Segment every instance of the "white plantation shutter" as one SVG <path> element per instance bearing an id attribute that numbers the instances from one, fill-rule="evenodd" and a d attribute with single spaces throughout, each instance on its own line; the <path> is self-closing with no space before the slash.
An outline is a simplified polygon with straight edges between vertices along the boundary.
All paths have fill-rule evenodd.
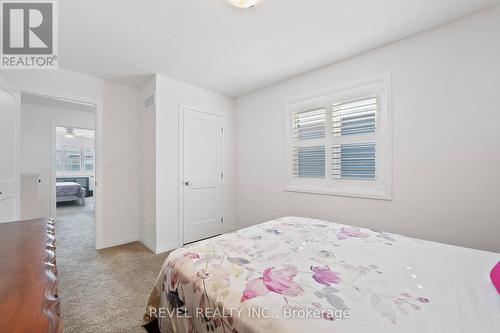
<path id="1" fill-rule="evenodd" d="M 332 165 L 333 177 L 336 179 L 347 179 L 370 180 L 376 180 L 376 142 L 368 142 L 366 143 L 343 144 L 337 145 L 333 145 L 332 152 Z"/>
<path id="2" fill-rule="evenodd" d="M 344 90 L 300 100 L 288 103 L 287 118 L 287 147 L 288 151 L 287 166 L 286 189 L 290 191 L 383 199 L 392 199 L 392 125 L 390 81 L 390 74 L 372 78 Z"/>
<path id="3" fill-rule="evenodd" d="M 333 179 L 340 179 L 371 180 L 376 180 L 376 142 L 369 142 L 361 140 L 356 140 L 356 136 L 363 135 L 366 141 L 366 135 L 372 134 L 375 140 L 374 136 L 377 126 L 377 114 L 378 104 L 376 96 L 369 96 L 340 103 L 333 104 L 332 117 L 332 133 L 334 137 L 339 137 L 348 136 L 356 143 L 342 144 L 334 144 L 332 148 L 332 163 Z"/>
<path id="4" fill-rule="evenodd" d="M 312 146 L 310 147 L 300 147 L 294 148 L 293 157 L 293 174 L 295 177 L 306 178 L 325 178 L 325 146 Z"/>
<path id="5" fill-rule="evenodd" d="M 292 125 L 292 136 L 295 141 L 299 141 L 311 139 L 325 138 L 325 109 L 318 109 L 302 112 L 297 112 L 293 114 Z"/>
<path id="6" fill-rule="evenodd" d="M 369 133 L 374 133 L 376 129 L 377 103 L 377 98 L 374 96 L 366 98 L 342 103 L 333 104 L 332 127 L 334 137 L 335 136 L 339 136 Z"/>
<path id="7" fill-rule="evenodd" d="M 300 178 L 325 178 L 325 118 L 326 114 L 325 109 L 315 109 L 302 112 L 297 112 L 292 114 L 292 138 L 293 142 L 292 155 L 292 160 L 293 176 Z"/>

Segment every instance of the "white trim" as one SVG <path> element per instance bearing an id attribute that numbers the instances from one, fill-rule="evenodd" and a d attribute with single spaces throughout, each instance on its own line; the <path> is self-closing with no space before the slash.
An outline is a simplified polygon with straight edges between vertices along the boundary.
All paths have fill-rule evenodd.
<path id="1" fill-rule="evenodd" d="M 94 174 L 95 180 L 98 185 L 94 187 L 95 206 L 96 236 L 96 249 L 101 249 L 106 247 L 103 238 L 103 225 L 104 221 L 103 216 L 103 201 L 105 184 L 102 171 L 103 167 L 103 132 L 104 128 L 103 123 L 103 101 L 89 98 L 70 95 L 63 93 L 45 90 L 31 90 L 22 90 L 21 94 L 23 93 L 42 96 L 43 97 L 63 99 L 69 101 L 73 101 L 77 103 L 82 103 L 91 104 L 96 106 L 95 117 L 95 169 Z M 51 148 L 51 183 L 55 185 L 55 127 L 51 129 L 51 140 L 53 135 L 54 143 Z M 55 206 L 55 187 L 51 196 L 51 201 L 54 200 L 54 208 Z M 52 213 L 52 205 L 51 207 L 51 215 L 55 215 L 55 209 Z"/>
<path id="2" fill-rule="evenodd" d="M 233 232 L 237 230 L 237 226 L 234 224 L 228 224 L 224 223 L 224 227 L 223 234 L 229 233 Z"/>
<path id="3" fill-rule="evenodd" d="M 159 254 L 174 250 L 182 246 L 177 242 L 167 242 L 169 243 L 159 244 L 156 247 L 155 254 Z"/>
<path id="4" fill-rule="evenodd" d="M 178 238 L 180 246 L 184 245 L 184 172 L 184 109 L 187 109 L 216 116 L 222 118 L 222 129 L 224 122 L 224 116 L 216 113 L 205 110 L 201 110 L 198 108 L 190 107 L 183 103 L 179 103 L 179 134 L 178 163 L 178 203 L 179 201 L 178 214 L 179 218 L 178 223 L 179 234 Z M 224 233 L 225 222 L 224 215 L 224 176 L 221 179 L 221 215 L 223 219 L 223 223 L 221 223 L 221 234 Z M 224 164 L 224 148 L 225 144 L 224 135 L 224 131 L 223 129 L 222 137 L 221 172 L 225 175 Z"/>
<path id="5" fill-rule="evenodd" d="M 155 253 L 156 253 L 156 244 L 155 244 L 152 242 L 143 237 L 140 237 L 139 242 L 141 243 L 152 252 Z"/>
<path id="6" fill-rule="evenodd" d="M 372 199 L 385 200 L 391 200 L 391 197 L 388 197 L 387 193 L 382 191 L 374 190 L 368 190 L 353 188 L 345 188 L 336 190 L 325 188 L 324 186 L 320 186 L 314 187 L 315 186 L 297 185 L 289 185 L 285 187 L 285 191 L 290 192 L 306 193 L 324 195 L 332 195 L 345 197 L 358 198 Z"/>
<path id="7" fill-rule="evenodd" d="M 17 113 L 15 118 L 16 136 L 15 141 L 15 145 L 14 176 L 17 189 L 17 193 L 15 203 L 15 208 L 16 220 L 20 220 L 21 216 L 21 181 L 20 177 L 21 165 L 21 95 L 19 89 L 14 85 L 0 76 L 0 89 L 11 95 L 15 98 L 17 106 Z"/>
<path id="8" fill-rule="evenodd" d="M 56 218 L 56 190 L 55 186 L 56 180 L 56 157 L 57 153 L 56 144 L 57 139 L 56 138 L 56 129 L 57 125 L 53 122 L 51 122 L 50 127 L 50 161 L 51 165 L 50 170 L 50 214 L 52 218 Z"/>
<path id="9" fill-rule="evenodd" d="M 182 246 L 176 241 L 170 242 L 163 244 L 157 245 L 143 237 L 140 237 L 139 242 L 152 252 L 157 255 L 166 252 L 171 251 L 180 247 Z"/>
<path id="10" fill-rule="evenodd" d="M 392 104 L 391 73 L 388 72 L 339 87 L 325 94 L 317 94 L 307 98 L 296 99 L 285 103 L 285 131 L 286 135 L 285 142 L 284 185 L 285 191 L 351 197 L 387 200 L 392 200 L 393 156 Z M 381 154 L 376 158 L 381 171 L 376 180 L 366 186 L 364 182 L 353 180 L 332 180 L 329 176 L 330 170 L 326 169 L 325 180 L 305 180 L 293 178 L 291 174 L 292 164 L 290 151 L 292 143 L 290 120 L 291 114 L 295 112 L 318 107 L 326 107 L 335 101 L 346 100 L 358 96 L 376 93 L 380 97 L 383 111 L 380 116 L 378 126 L 374 137 Z M 331 142 L 330 136 L 327 132 L 323 142 Z M 325 159 L 329 160 L 329 153 L 327 148 Z"/>
<path id="11" fill-rule="evenodd" d="M 122 245 L 138 241 L 139 239 L 139 235 L 137 234 L 133 234 L 129 235 L 113 239 L 105 240 L 104 239 L 101 243 L 102 246 L 101 249 L 106 248 Z"/>

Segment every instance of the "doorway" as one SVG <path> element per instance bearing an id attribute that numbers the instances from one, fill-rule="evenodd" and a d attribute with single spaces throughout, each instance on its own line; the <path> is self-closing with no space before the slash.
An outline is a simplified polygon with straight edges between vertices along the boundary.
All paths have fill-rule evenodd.
<path id="1" fill-rule="evenodd" d="M 185 244 L 222 234 L 223 219 L 222 214 L 222 191 L 223 173 L 222 169 L 223 153 L 223 117 L 189 108 L 181 108 L 181 129 L 182 137 L 180 149 L 181 153 L 180 164 L 181 175 L 180 204 L 180 219 L 182 224 L 183 240 Z"/>
<path id="2" fill-rule="evenodd" d="M 101 110 L 100 103 L 76 98 L 68 98 L 23 91 L 21 95 L 21 128 L 20 135 L 21 157 L 21 218 L 54 217 L 58 223 L 58 231 L 60 235 L 66 231 L 78 234 L 88 233 L 88 243 L 94 248 L 100 248 L 101 226 L 101 189 L 97 187 L 100 177 L 100 164 Z"/>
<path id="3" fill-rule="evenodd" d="M 80 238 L 86 238 L 91 240 L 95 234 L 95 201 L 94 197 L 95 171 L 95 129 L 87 129 L 64 126 L 56 126 L 55 131 L 55 170 L 56 174 L 55 185 L 55 199 L 56 211 L 55 217 L 61 224 L 64 223 L 63 231 L 70 232 L 78 234 Z"/>

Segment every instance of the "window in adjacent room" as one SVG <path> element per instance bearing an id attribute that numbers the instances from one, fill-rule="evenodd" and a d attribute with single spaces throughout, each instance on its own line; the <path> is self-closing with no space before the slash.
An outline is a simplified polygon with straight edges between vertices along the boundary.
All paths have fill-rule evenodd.
<path id="1" fill-rule="evenodd" d="M 287 139 L 288 160 L 286 189 L 292 191 L 384 199 L 391 199 L 392 147 L 389 80 L 388 76 L 372 80 L 368 83 L 356 85 L 352 88 L 318 97 L 288 104 Z"/>
<path id="2" fill-rule="evenodd" d="M 82 156 L 81 148 L 77 146 L 64 146 L 64 170 L 68 172 L 80 172 L 81 170 L 81 154 Z"/>
<path id="3" fill-rule="evenodd" d="M 56 149 L 56 171 L 60 172 L 64 170 L 64 151 L 62 146 L 57 146 Z"/>
<path id="4" fill-rule="evenodd" d="M 56 147 L 56 171 L 61 174 L 77 174 L 81 173 L 86 174 L 93 174 L 95 166 L 94 165 L 95 163 L 94 148 L 90 146 L 74 146 L 60 145 Z"/>
<path id="5" fill-rule="evenodd" d="M 84 171 L 87 172 L 93 172 L 94 170 L 94 148 L 92 147 L 85 147 L 84 150 Z"/>

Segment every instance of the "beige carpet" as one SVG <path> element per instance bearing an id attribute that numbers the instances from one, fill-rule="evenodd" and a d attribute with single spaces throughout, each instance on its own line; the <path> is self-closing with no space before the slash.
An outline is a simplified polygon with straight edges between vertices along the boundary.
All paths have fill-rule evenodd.
<path id="1" fill-rule="evenodd" d="M 140 325 L 150 291 L 165 259 L 167 254 L 155 256 L 141 244 L 137 242 L 100 251 L 95 251 L 95 225 L 93 212 L 94 200 L 88 198 L 85 207 L 66 205 L 57 209 L 56 227 L 58 275 L 59 279 L 59 293 L 61 301 L 61 312 L 64 332 L 92 333 L 101 332 L 146 332 Z"/>

